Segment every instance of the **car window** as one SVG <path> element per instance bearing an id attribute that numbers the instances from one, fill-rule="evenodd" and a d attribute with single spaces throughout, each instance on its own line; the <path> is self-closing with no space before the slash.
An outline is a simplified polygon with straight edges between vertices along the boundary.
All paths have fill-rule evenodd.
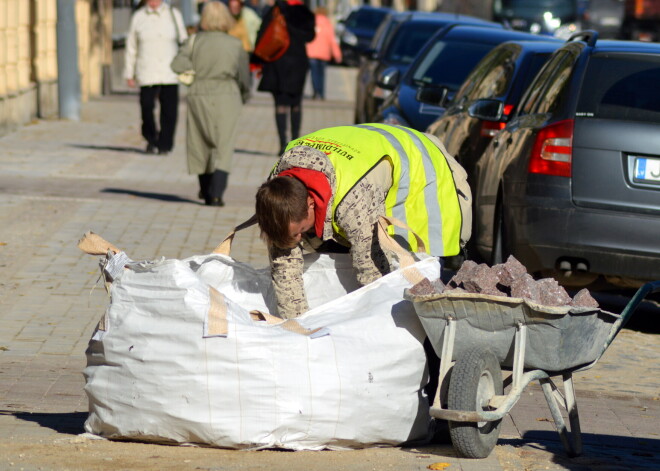
<path id="1" fill-rule="evenodd" d="M 559 103 L 559 99 L 562 91 L 570 75 L 574 63 L 578 56 L 577 52 L 566 50 L 560 51 L 545 64 L 530 86 L 526 94 L 525 100 L 520 109 L 520 114 L 543 113 L 552 112 Z"/>
<path id="2" fill-rule="evenodd" d="M 573 69 L 574 60 L 567 55 L 564 60 L 557 64 L 557 68 L 551 76 L 547 87 L 540 97 L 539 106 L 536 112 L 539 113 L 551 113 L 556 110 L 561 100 L 563 91 Z"/>
<path id="3" fill-rule="evenodd" d="M 412 73 L 412 80 L 418 84 L 428 84 L 445 85 L 455 90 L 462 84 L 466 76 L 483 57 L 492 49 L 493 45 L 473 42 L 441 41 L 436 42 L 429 48 Z"/>
<path id="4" fill-rule="evenodd" d="M 513 74 L 515 59 L 520 49 L 519 47 L 499 47 L 493 50 L 479 62 L 475 68 L 465 80 L 461 88 L 458 92 L 454 100 L 458 102 L 463 99 L 471 101 L 479 99 L 502 95 L 506 90 Z"/>
<path id="5" fill-rule="evenodd" d="M 592 117 L 602 119 L 614 119 L 627 121 L 660 122 L 660 56 L 654 55 L 603 55 L 590 58 L 580 94 L 576 116 Z"/>
<path id="6" fill-rule="evenodd" d="M 378 50 L 384 45 L 387 39 L 395 28 L 401 22 L 394 18 L 390 18 L 383 21 L 375 32 L 374 36 L 370 45 L 371 49 Z"/>
<path id="7" fill-rule="evenodd" d="M 536 74 L 537 74 L 548 59 L 551 53 L 549 52 L 545 52 L 541 53 L 534 53 L 527 57 L 525 61 L 528 64 L 525 69 L 524 64 L 518 64 L 520 69 L 515 74 L 515 85 L 509 85 L 513 87 L 508 93 L 507 101 L 512 104 L 518 103 L 521 96 L 530 84 Z"/>
<path id="8" fill-rule="evenodd" d="M 425 44 L 430 38 L 439 28 L 439 24 L 429 23 L 406 22 L 398 28 L 387 47 L 387 50 L 384 56 L 385 60 L 392 63 L 405 64 L 410 64 Z"/>
<path id="9" fill-rule="evenodd" d="M 386 11 L 372 10 L 356 10 L 351 13 L 345 21 L 345 25 L 350 28 L 376 30 L 387 13 Z"/>

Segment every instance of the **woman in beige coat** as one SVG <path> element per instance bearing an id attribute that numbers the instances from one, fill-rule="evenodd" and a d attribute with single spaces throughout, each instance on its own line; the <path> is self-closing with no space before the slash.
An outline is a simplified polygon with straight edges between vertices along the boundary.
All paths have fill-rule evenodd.
<path id="1" fill-rule="evenodd" d="M 195 78 L 187 94 L 188 111 L 187 122 L 187 150 L 188 172 L 199 176 L 200 195 L 208 206 L 224 206 L 223 197 L 231 167 L 235 141 L 235 131 L 242 107 L 249 96 L 249 59 L 239 40 L 227 34 L 234 21 L 226 6 L 218 1 L 210 1 L 204 6 L 200 23 L 202 31 L 189 39 L 171 63 L 172 70 L 178 74 L 191 69 L 195 72 Z"/>

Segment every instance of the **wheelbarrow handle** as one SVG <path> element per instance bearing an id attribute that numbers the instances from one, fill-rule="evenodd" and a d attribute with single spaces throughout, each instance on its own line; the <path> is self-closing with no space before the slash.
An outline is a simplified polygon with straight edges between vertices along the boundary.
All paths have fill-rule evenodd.
<path id="1" fill-rule="evenodd" d="M 649 295 L 660 291 L 660 280 L 656 281 L 648 282 L 641 286 L 630 301 L 623 310 L 621 314 L 622 319 L 620 329 L 626 324 L 632 314 L 636 309 L 641 302 Z"/>
<path id="2" fill-rule="evenodd" d="M 594 361 L 577 369 L 576 371 L 580 371 L 588 369 L 598 362 L 598 361 L 607 349 L 621 329 L 625 326 L 630 317 L 641 302 L 645 299 L 647 295 L 660 291 L 660 280 L 657 281 L 649 282 L 641 286 L 625 307 L 617 320 L 613 325 L 600 353 Z"/>
<path id="3" fill-rule="evenodd" d="M 649 295 L 660 291 L 660 280 L 656 281 L 648 282 L 639 288 L 621 313 L 620 318 L 615 328 L 614 327 L 608 338 L 605 345 L 605 350 L 608 347 L 618 333 L 626 324 L 640 303 Z"/>

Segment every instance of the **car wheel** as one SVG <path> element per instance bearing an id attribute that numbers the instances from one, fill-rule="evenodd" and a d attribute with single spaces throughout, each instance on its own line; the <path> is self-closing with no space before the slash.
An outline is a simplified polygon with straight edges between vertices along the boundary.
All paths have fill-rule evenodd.
<path id="1" fill-rule="evenodd" d="M 493 234 L 493 245 L 491 255 L 491 265 L 497 265 L 495 264 L 505 263 L 510 253 L 509 253 L 506 236 L 506 230 L 503 215 L 503 206 L 501 202 L 499 202 L 496 207 Z"/>

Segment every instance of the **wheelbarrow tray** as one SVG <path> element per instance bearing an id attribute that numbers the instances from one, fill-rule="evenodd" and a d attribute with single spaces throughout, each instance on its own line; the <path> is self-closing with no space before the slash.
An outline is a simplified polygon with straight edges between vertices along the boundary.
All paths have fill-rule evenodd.
<path id="1" fill-rule="evenodd" d="M 513 364 L 514 336 L 519 323 L 527 326 L 527 340 L 524 369 L 539 369 L 549 372 L 560 372 L 592 363 L 598 359 L 606 347 L 607 339 L 620 315 L 598 309 L 564 306 L 549 306 L 536 304 L 526 299 L 466 293 L 452 293 L 413 295 L 407 289 L 404 297 L 413 303 L 417 314 L 437 354 L 441 355 L 447 318 L 454 318 L 457 327 L 452 360 L 456 360 L 475 346 L 488 347 L 498 358 L 502 366 L 511 368 Z"/>

